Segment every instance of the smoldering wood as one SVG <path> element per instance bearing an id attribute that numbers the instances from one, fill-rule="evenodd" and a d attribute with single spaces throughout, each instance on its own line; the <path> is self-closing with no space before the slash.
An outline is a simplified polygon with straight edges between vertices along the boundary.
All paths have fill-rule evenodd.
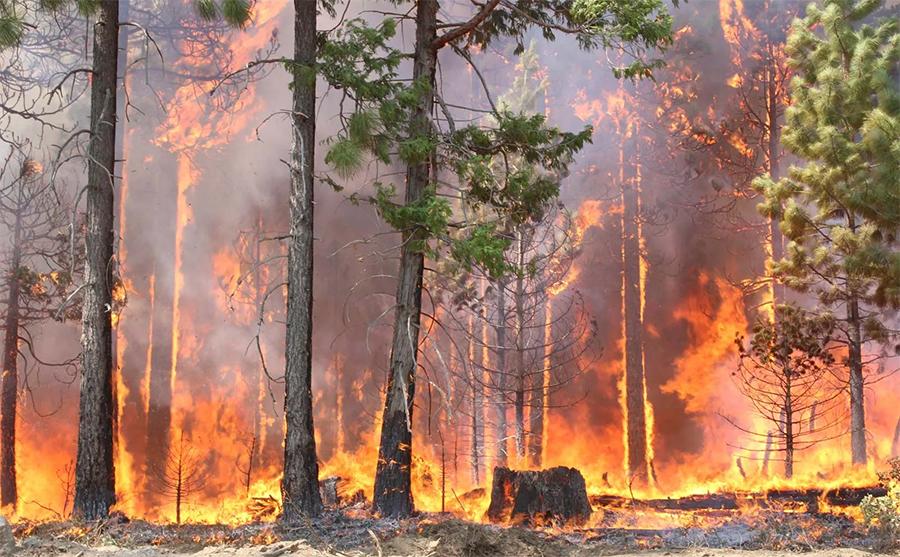
<path id="1" fill-rule="evenodd" d="M 736 511 L 748 505 L 755 505 L 762 508 L 783 507 L 799 508 L 809 513 L 820 513 L 822 502 L 831 507 L 847 508 L 858 506 L 866 495 L 877 497 L 886 495 L 887 491 L 884 487 L 876 486 L 839 488 L 831 490 L 813 488 L 809 489 L 776 489 L 754 493 L 746 492 L 699 494 L 676 498 L 637 500 L 622 496 L 603 494 L 589 496 L 590 505 L 598 509 L 616 509 L 635 508 L 650 509 L 660 511 L 696 511 L 727 510 Z"/>
<path id="2" fill-rule="evenodd" d="M 490 505 L 486 514 L 487 519 L 495 523 L 527 525 L 582 525 L 590 518 L 592 509 L 587 496 L 584 478 L 576 468 L 558 467 L 536 471 L 517 471 L 497 466 L 494 470 Z"/>
<path id="3" fill-rule="evenodd" d="M 343 508 L 367 501 L 363 490 L 350 491 L 348 479 L 337 476 L 332 476 L 319 481 L 319 485 L 320 493 L 323 505 L 327 508 L 334 509 Z"/>

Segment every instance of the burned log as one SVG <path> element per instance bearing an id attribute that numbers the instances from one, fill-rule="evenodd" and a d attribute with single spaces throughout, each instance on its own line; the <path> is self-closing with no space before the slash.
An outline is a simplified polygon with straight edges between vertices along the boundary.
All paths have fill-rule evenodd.
<path id="1" fill-rule="evenodd" d="M 847 487 L 828 490 L 814 488 L 802 489 L 773 489 L 763 492 L 747 492 L 700 494 L 692 495 L 679 498 L 635 500 L 620 496 L 604 494 L 591 496 L 589 500 L 594 508 L 609 509 L 639 508 L 663 511 L 694 511 L 737 510 L 743 505 L 753 504 L 765 508 L 779 507 L 801 509 L 811 513 L 820 513 L 820 502 L 830 507 L 847 507 L 858 506 L 866 495 L 882 496 L 887 492 L 883 487 L 871 486 L 869 487 Z"/>
<path id="2" fill-rule="evenodd" d="M 335 509 L 348 507 L 365 501 L 365 494 L 360 490 L 350 491 L 350 482 L 344 478 L 337 476 L 332 476 L 319 481 L 319 486 L 320 496 L 323 504 L 326 508 Z"/>
<path id="3" fill-rule="evenodd" d="M 592 510 L 587 497 L 585 481 L 580 472 L 574 468 L 560 467 L 537 471 L 516 471 L 497 466 L 494 470 L 490 505 L 487 512 L 487 518 L 494 523 L 516 524 L 532 526 L 539 525 L 580 525 L 585 523 L 591 515 Z"/>

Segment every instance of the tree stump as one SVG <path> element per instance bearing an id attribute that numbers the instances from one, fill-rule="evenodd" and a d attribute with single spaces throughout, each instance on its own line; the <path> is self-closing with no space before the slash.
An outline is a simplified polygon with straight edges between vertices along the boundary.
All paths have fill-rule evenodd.
<path id="1" fill-rule="evenodd" d="M 493 523 L 517 524 L 530 526 L 551 525 L 583 525 L 589 518 L 592 511 L 586 492 L 585 480 L 577 468 L 559 467 L 537 471 L 516 471 L 497 466 L 494 470 L 490 505 L 487 512 L 487 518 Z"/>

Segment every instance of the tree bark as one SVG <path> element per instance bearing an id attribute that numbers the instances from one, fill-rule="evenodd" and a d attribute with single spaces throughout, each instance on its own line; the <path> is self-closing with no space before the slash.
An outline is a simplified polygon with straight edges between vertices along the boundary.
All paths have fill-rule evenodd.
<path id="1" fill-rule="evenodd" d="M 421 250 L 422 230 L 415 229 L 403 232 L 403 243 L 398 281 L 390 366 L 375 481 L 373 506 L 377 512 L 387 516 L 407 516 L 413 512 L 413 501 L 411 491 L 412 418 L 420 324 L 422 285 L 424 269 L 424 255 Z M 416 10 L 416 39 L 413 66 L 413 80 L 422 82 L 425 88 L 411 114 L 410 137 L 419 137 L 431 134 L 431 115 L 433 111 L 437 51 L 432 45 L 437 35 L 438 0 L 419 0 Z M 412 164 L 407 167 L 405 202 L 408 206 L 421 200 L 431 179 L 430 160 L 419 164 Z"/>
<path id="2" fill-rule="evenodd" d="M 467 364 L 471 372 L 471 390 L 470 395 L 471 411 L 470 430 L 471 454 L 470 458 L 471 480 L 473 485 L 477 486 L 481 484 L 482 463 L 481 434 L 483 426 L 482 410 L 483 404 L 483 393 L 481 379 L 478 375 L 481 368 L 475 363 L 478 358 L 476 351 L 481 351 L 478 343 L 475 339 L 475 334 L 480 334 L 483 329 L 483 324 L 475 317 L 470 315 L 468 322 L 469 335 L 467 355 L 469 360 Z M 482 365 L 487 364 L 482 361 Z"/>
<path id="3" fill-rule="evenodd" d="M 82 374 L 80 392 L 78 445 L 76 463 L 75 494 L 73 512 L 77 517 L 90 520 L 106 517 L 116 498 L 113 450 L 113 440 L 116 407 L 114 401 L 112 374 L 113 363 L 111 318 L 113 278 L 115 156 L 119 2 L 99 2 L 97 17 L 94 27 L 93 60 L 91 84 L 91 134 L 88 169 L 85 253 L 85 279 L 82 316 Z"/>
<path id="4" fill-rule="evenodd" d="M 290 206 L 291 228 L 288 253 L 285 394 L 286 429 L 282 491 L 284 501 L 282 518 L 287 521 L 320 514 L 322 507 L 318 481 L 318 470 L 312 408 L 312 350 L 314 191 L 315 117 L 316 84 L 313 70 L 316 59 L 317 0 L 295 0 L 295 31 L 293 93 Z"/>
<path id="5" fill-rule="evenodd" d="M 849 350 L 848 355 L 848 360 L 850 371 L 849 383 L 851 422 L 851 451 L 852 463 L 856 465 L 865 465 L 867 460 L 864 396 L 864 382 L 862 360 L 862 346 L 861 321 L 859 310 L 858 299 L 852 294 L 848 301 Z"/>
<path id="6" fill-rule="evenodd" d="M 621 172 L 621 191 L 623 210 L 622 223 L 623 291 L 625 350 L 625 408 L 627 419 L 627 468 L 630 481 L 645 483 L 649 481 L 649 470 L 647 458 L 647 439 L 645 405 L 645 375 L 643 357 L 642 289 L 640 264 L 641 250 L 639 223 L 638 175 L 625 172 L 625 148 L 623 144 L 620 158 Z"/>
<path id="7" fill-rule="evenodd" d="M 531 402 L 530 407 L 532 415 L 529 421 L 531 431 L 528 444 L 529 460 L 530 467 L 537 469 L 543 465 L 542 461 L 544 438 L 546 404 L 544 398 L 546 394 L 545 387 L 545 381 L 550 368 L 548 360 L 551 349 L 550 344 L 549 326 L 552 321 L 551 314 L 550 299 L 544 302 L 540 315 L 542 325 L 542 330 L 540 346 L 540 361 L 541 368 L 540 373 L 535 374 L 534 383 L 531 388 Z"/>
<path id="8" fill-rule="evenodd" d="M 507 349 L 506 345 L 507 341 L 506 280 L 501 280 L 496 283 L 498 294 L 497 310 L 498 320 L 496 327 L 497 359 L 497 365 L 496 370 L 499 375 L 497 391 L 495 395 L 495 409 L 496 417 L 495 430 L 496 450 L 495 467 L 506 467 L 508 463 L 507 406 L 506 402 L 507 390 L 507 368 L 506 363 Z"/>
<path id="9" fill-rule="evenodd" d="M 784 470 L 785 478 L 789 479 L 793 477 L 794 459 L 794 450 L 795 444 L 793 422 L 793 406 L 794 402 L 792 392 L 792 385 L 791 381 L 790 370 L 786 368 L 788 375 L 786 379 L 785 389 L 784 422 L 785 453 Z"/>
<path id="10" fill-rule="evenodd" d="M 525 291 L 524 281 L 525 263 L 525 230 L 520 226 L 517 232 L 517 273 L 514 300 L 516 322 L 515 357 L 516 372 L 515 385 L 515 440 L 517 457 L 520 462 L 524 460 L 526 453 L 525 400 L 526 374 L 525 355 L 526 348 L 524 303 Z"/>
<path id="11" fill-rule="evenodd" d="M 7 310 L 5 321 L 5 333 L 3 359 L 3 374 L 0 383 L 0 446 L 0 507 L 12 506 L 14 509 L 18 499 L 15 457 L 18 371 L 18 343 L 20 320 L 20 276 L 19 269 L 21 264 L 22 206 L 22 191 L 20 188 L 13 230 L 12 244 L 13 250 L 9 269 Z"/>

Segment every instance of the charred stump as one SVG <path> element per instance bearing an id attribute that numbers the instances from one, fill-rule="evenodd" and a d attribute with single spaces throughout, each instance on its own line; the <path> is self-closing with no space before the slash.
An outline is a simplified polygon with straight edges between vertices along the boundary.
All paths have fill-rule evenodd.
<path id="1" fill-rule="evenodd" d="M 566 524 L 584 524 L 591 515 L 592 510 L 587 497 L 585 481 L 580 472 L 574 468 L 560 467 L 537 471 L 516 471 L 497 466 L 494 471 L 490 505 L 487 512 L 487 517 L 491 522 L 523 525 Z"/>

